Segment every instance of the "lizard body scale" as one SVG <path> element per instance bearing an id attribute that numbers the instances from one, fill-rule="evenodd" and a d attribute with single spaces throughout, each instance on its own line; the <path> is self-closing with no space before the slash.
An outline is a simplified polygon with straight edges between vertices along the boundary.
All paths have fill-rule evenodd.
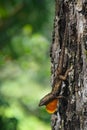
<path id="1" fill-rule="evenodd" d="M 67 77 L 69 72 L 71 71 L 71 68 L 66 70 L 65 74 L 63 75 L 62 76 L 63 66 L 65 51 L 65 44 L 67 41 L 67 19 L 66 21 L 65 30 L 62 42 L 62 46 L 60 56 L 59 54 L 59 58 L 58 62 L 59 60 L 58 65 L 56 71 L 56 75 L 54 79 L 54 82 L 53 83 L 51 92 L 44 96 L 40 101 L 39 106 L 41 106 L 46 105 L 46 106 L 54 100 L 55 102 L 55 99 L 59 100 L 57 99 L 61 97 L 59 95 L 60 93 L 63 79 L 64 80 L 66 80 Z M 66 16 L 67 18 L 67 15 Z"/>

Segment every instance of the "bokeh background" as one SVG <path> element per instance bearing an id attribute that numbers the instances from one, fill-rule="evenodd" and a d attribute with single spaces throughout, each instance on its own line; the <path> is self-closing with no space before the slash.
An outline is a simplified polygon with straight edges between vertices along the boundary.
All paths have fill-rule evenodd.
<path id="1" fill-rule="evenodd" d="M 50 130 L 50 116 L 46 111 L 44 107 L 40 108 L 38 106 L 39 100 L 46 94 L 50 91 L 50 61 L 49 52 L 51 43 L 52 35 L 53 24 L 54 14 L 54 0 L 0 0 L 0 130 Z"/>

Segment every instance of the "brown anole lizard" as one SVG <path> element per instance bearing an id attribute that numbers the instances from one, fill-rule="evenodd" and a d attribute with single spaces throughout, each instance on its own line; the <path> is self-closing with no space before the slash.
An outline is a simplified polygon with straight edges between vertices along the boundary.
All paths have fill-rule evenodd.
<path id="1" fill-rule="evenodd" d="M 65 74 L 63 76 L 62 74 L 63 70 L 63 66 L 65 51 L 65 45 L 67 41 L 67 21 L 66 19 L 66 23 L 64 35 L 62 42 L 62 46 L 60 56 L 59 54 L 59 59 L 58 66 L 56 70 L 56 76 L 54 80 L 51 92 L 44 96 L 40 101 L 39 106 L 47 105 L 46 106 L 46 108 L 49 113 L 54 113 L 56 110 L 58 101 L 60 101 L 58 99 L 60 98 L 60 94 L 59 96 L 61 90 L 62 82 L 63 81 L 67 79 L 68 73 L 73 69 L 71 68 L 66 70 Z"/>

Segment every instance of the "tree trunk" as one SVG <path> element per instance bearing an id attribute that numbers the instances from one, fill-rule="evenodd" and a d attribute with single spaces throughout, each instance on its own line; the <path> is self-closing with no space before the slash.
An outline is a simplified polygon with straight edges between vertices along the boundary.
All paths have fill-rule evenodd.
<path id="1" fill-rule="evenodd" d="M 62 85 L 61 94 L 65 96 L 67 99 L 68 103 L 63 100 L 65 99 L 60 99 L 60 104 L 58 107 L 57 111 L 53 114 L 52 115 L 51 122 L 52 130 L 87 130 L 87 24 L 86 26 L 87 20 L 87 1 L 85 0 L 55 0 L 55 14 L 54 25 L 53 40 L 52 42 L 50 54 L 52 66 L 51 65 L 52 81 L 52 85 L 54 80 L 56 74 L 55 74 L 58 63 L 60 51 L 61 51 L 61 40 L 63 37 L 64 32 L 64 28 L 67 21 L 67 41 L 65 49 L 65 53 L 63 67 L 63 71 L 64 71 L 72 65 L 73 65 L 73 69 L 71 73 L 69 75 L 66 81 L 62 83 Z M 67 15 L 68 19 L 66 22 L 65 15 L 66 13 Z"/>

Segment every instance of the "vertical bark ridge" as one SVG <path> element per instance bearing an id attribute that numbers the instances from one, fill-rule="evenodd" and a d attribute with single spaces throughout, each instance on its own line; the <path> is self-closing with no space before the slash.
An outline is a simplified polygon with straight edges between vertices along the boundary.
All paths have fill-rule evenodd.
<path id="1" fill-rule="evenodd" d="M 63 36 L 64 28 L 66 20 L 65 19 L 65 6 L 68 5 L 68 30 L 68 35 L 65 53 L 66 53 L 66 56 L 63 58 L 66 58 L 67 56 L 66 62 L 68 65 L 66 66 L 70 66 L 71 63 L 74 67 L 74 68 L 67 80 L 68 84 L 64 83 L 65 87 L 68 86 L 69 92 L 68 103 L 66 112 L 61 106 L 61 112 L 63 113 L 60 113 L 60 108 L 58 108 L 58 111 L 52 115 L 51 121 L 52 129 L 53 130 L 86 130 L 87 128 L 87 4 L 86 0 L 55 0 L 55 6 L 56 4 L 55 12 L 54 29 L 52 46 L 51 47 L 51 53 L 52 73 L 52 81 L 54 80 L 56 73 L 55 75 L 55 71 L 56 71 L 59 59 L 59 55 L 61 47 Z M 61 102 L 60 105 L 63 103 L 60 101 Z M 69 83 L 69 87 L 68 85 Z"/>

